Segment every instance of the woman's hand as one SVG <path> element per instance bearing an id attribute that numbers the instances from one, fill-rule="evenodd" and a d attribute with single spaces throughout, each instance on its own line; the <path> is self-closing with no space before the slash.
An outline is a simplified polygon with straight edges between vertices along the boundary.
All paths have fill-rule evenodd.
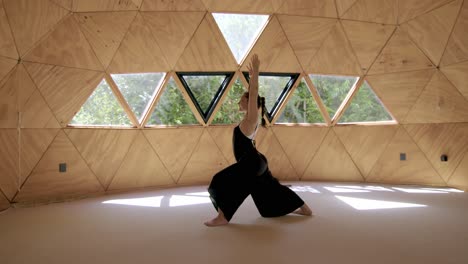
<path id="1" fill-rule="evenodd" d="M 258 75 L 259 74 L 259 70 L 260 62 L 257 54 L 254 54 L 251 58 L 249 65 L 247 65 L 247 68 L 249 72 L 249 76 L 253 76 L 254 74 Z"/>

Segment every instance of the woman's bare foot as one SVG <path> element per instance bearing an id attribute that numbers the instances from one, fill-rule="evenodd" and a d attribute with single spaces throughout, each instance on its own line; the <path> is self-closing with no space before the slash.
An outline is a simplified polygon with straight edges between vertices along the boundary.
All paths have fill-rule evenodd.
<path id="1" fill-rule="evenodd" d="M 312 210 L 305 204 L 298 209 L 293 212 L 293 213 L 306 216 L 311 216 L 312 214 Z"/>
<path id="2" fill-rule="evenodd" d="M 225 225 L 229 223 L 225 217 L 224 216 L 223 212 L 220 210 L 218 210 L 218 216 L 211 220 L 204 223 L 205 225 L 211 227 Z"/>

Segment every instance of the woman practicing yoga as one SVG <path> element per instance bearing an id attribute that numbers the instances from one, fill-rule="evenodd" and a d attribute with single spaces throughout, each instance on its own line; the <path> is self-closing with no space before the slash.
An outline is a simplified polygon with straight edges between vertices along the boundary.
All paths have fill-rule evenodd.
<path id="1" fill-rule="evenodd" d="M 245 116 L 238 126 L 235 127 L 233 134 L 233 147 L 236 163 L 217 173 L 213 178 L 208 189 L 211 200 L 219 215 L 204 224 L 208 226 L 218 226 L 228 224 L 236 211 L 248 195 L 251 194 L 255 204 L 262 217 L 276 217 L 285 215 L 290 213 L 294 213 L 308 216 L 312 215 L 312 211 L 297 194 L 287 187 L 280 184 L 277 179 L 273 177 L 268 167 L 267 161 L 264 155 L 257 151 L 254 141 L 258 127 L 258 123 L 260 111 L 262 116 L 262 126 L 266 126 L 263 117 L 265 113 L 265 98 L 258 96 L 258 82 L 260 62 L 257 55 L 253 55 L 249 66 L 248 66 L 250 78 L 249 91 L 243 94 L 239 102 L 239 110 L 245 112 Z"/>

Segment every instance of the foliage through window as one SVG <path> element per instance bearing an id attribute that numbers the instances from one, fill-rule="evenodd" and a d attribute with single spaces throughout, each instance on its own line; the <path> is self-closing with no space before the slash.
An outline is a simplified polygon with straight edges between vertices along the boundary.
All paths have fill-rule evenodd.
<path id="1" fill-rule="evenodd" d="M 239 79 L 238 78 L 229 91 L 225 99 L 212 122 L 212 124 L 235 124 L 239 123 L 242 119 L 245 113 L 240 112 L 238 103 L 239 103 L 241 97 L 246 90 Z"/>
<path id="2" fill-rule="evenodd" d="M 117 100 L 114 94 L 104 78 L 92 94 L 87 100 L 80 110 L 75 116 L 71 122 L 72 125 L 106 126 L 132 126 L 131 122 L 122 107 Z"/>
<path id="3" fill-rule="evenodd" d="M 275 123 L 310 123 L 308 124 L 317 123 L 325 123 L 324 119 L 307 85 L 303 79 L 288 100 L 280 116 Z"/>
<path id="4" fill-rule="evenodd" d="M 200 124 L 198 122 L 177 86 L 174 80 L 171 78 L 167 84 L 160 97 L 148 121 L 147 125 L 167 125 L 171 126 Z"/>
<path id="5" fill-rule="evenodd" d="M 214 13 L 213 16 L 236 59 L 239 64 L 245 56 L 250 47 L 252 47 L 254 42 L 267 22 L 268 18 L 268 15 L 257 15 L 235 14 Z"/>

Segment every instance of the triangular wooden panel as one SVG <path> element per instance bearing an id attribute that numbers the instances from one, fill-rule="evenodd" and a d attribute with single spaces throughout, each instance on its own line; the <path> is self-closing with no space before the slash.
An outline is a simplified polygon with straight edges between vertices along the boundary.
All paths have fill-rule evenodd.
<path id="1" fill-rule="evenodd" d="M 316 128 L 312 127 L 308 128 L 304 127 L 273 127 L 273 131 L 277 138 L 294 169 L 299 178 L 303 175 L 305 170 L 317 151 L 328 132 L 329 128 Z"/>
<path id="2" fill-rule="evenodd" d="M 93 172 L 101 183 L 104 188 L 108 187 L 117 170 L 120 166 L 131 145 L 137 134 L 137 131 L 133 130 L 109 130 L 87 129 L 67 129 L 65 131 Z"/>
<path id="3" fill-rule="evenodd" d="M 418 100 L 412 109 L 408 114 L 406 121 L 408 123 L 433 123 L 456 122 L 468 122 L 468 100 L 464 98 L 462 94 L 454 87 L 440 71 L 437 71 L 434 75 L 429 83 L 423 91 Z"/>
<path id="4" fill-rule="evenodd" d="M 144 130 L 144 134 L 156 152 L 174 180 L 174 182 L 177 182 L 199 140 L 204 130 L 203 128 L 179 128 L 175 129 Z M 174 147 L 175 142 L 177 142 L 177 148 Z"/>
<path id="5" fill-rule="evenodd" d="M 248 63 L 250 63 L 250 59 L 253 54 L 257 54 L 261 62 L 260 67 L 260 71 L 265 72 L 301 72 L 302 69 L 292 48 L 276 16 L 274 16 L 268 24 L 245 60 L 241 71 L 248 71 L 247 68 Z"/>
<path id="6" fill-rule="evenodd" d="M 266 135 L 262 135 L 262 141 L 257 144 L 259 151 L 267 158 L 268 162 L 268 166 L 274 177 L 275 177 L 281 180 L 299 180 L 300 176 L 296 172 L 278 140 L 272 130 L 268 128 Z"/>
<path id="7" fill-rule="evenodd" d="M 73 12 L 84 12 L 107 11 L 130 11 L 139 9 L 143 0 L 97 0 L 99 1 L 93 0 L 73 0 Z"/>
<path id="8" fill-rule="evenodd" d="M 297 15 L 306 16 L 329 17 L 337 17 L 335 2 L 335 0 L 286 0 L 283 4 L 276 12 L 280 14 Z"/>
<path id="9" fill-rule="evenodd" d="M 326 136 L 317 152 L 302 176 L 301 180 L 311 180 L 334 181 L 343 181 L 362 182 L 364 179 L 343 145 L 335 133 L 333 129 L 329 129 L 328 135 Z"/>
<path id="10" fill-rule="evenodd" d="M 67 126 L 69 122 L 92 93 L 102 79 L 104 74 L 100 72 L 54 66 L 41 64 L 29 63 L 25 63 L 26 68 L 52 111 L 53 111 L 61 126 Z"/>
<path id="11" fill-rule="evenodd" d="M 406 32 L 398 28 L 370 69 L 369 74 L 389 73 L 434 68 L 434 66 L 428 58 L 417 47 L 409 38 Z"/>
<path id="12" fill-rule="evenodd" d="M 60 129 L 22 129 L 21 132 L 20 160 L 20 173 L 21 177 L 20 180 L 20 184 L 22 184 L 30 174 L 36 165 L 40 160 L 58 133 Z"/>
<path id="13" fill-rule="evenodd" d="M 429 82 L 435 71 L 434 68 L 430 70 L 416 71 L 397 73 L 367 76 L 366 79 L 376 93 L 398 122 L 404 122 L 408 113 L 419 97 L 425 87 Z"/>
<path id="14" fill-rule="evenodd" d="M 451 177 L 448 182 L 448 185 L 451 186 L 464 189 L 466 191 L 468 191 L 468 153 L 465 153 L 465 155 L 463 159 Z"/>
<path id="15" fill-rule="evenodd" d="M 14 74 L 14 81 L 13 86 L 14 84 L 17 95 L 18 110 L 23 111 L 24 106 L 25 106 L 29 99 L 32 95 L 37 89 L 33 81 L 26 70 L 26 69 L 23 64 L 19 64 L 16 69 L 15 73 Z"/>
<path id="16" fill-rule="evenodd" d="M 19 162 L 18 160 L 19 156 L 18 149 L 18 133 L 16 129 L 0 129 L 0 145 L 2 146 L 0 149 L 0 188 L 9 200 L 11 200 L 19 189 L 19 175 L 18 166 Z"/>
<path id="17" fill-rule="evenodd" d="M 334 127 L 334 131 L 340 139 L 356 165 L 359 169 L 364 178 L 368 175 L 372 168 L 395 134 L 399 126 L 344 126 L 340 127 Z"/>
<path id="18" fill-rule="evenodd" d="M 136 16 L 136 12 L 128 11 L 130 12 L 116 12 L 94 13 L 77 13 L 75 16 L 86 38 L 104 67 L 107 68 L 130 26 L 131 23 Z"/>
<path id="19" fill-rule="evenodd" d="M 373 182 L 377 182 L 397 184 L 418 184 L 441 185 L 445 185 L 445 183 L 433 168 L 423 153 L 407 133 L 403 127 L 400 127 L 394 137 L 380 157 L 367 178 L 368 181 Z M 406 154 L 406 160 L 400 161 L 401 152 Z"/>
<path id="20" fill-rule="evenodd" d="M 16 78 L 17 66 L 10 75 L 6 78 L 6 82 L 0 87 L 0 128 L 17 128 L 18 124 L 18 107 L 17 100 L 18 94 L 16 85 Z"/>
<path id="21" fill-rule="evenodd" d="M 356 0 L 336 0 L 337 9 L 338 13 L 338 16 L 341 17 L 358 1 Z"/>
<path id="22" fill-rule="evenodd" d="M 96 70 L 100 70 L 104 69 L 84 36 L 81 32 L 79 26 L 73 16 L 69 16 L 49 35 L 43 41 L 24 57 L 25 61 L 37 62 L 77 68 Z"/>
<path id="23" fill-rule="evenodd" d="M 347 19 L 378 23 L 387 24 L 397 24 L 397 0 L 358 0 L 343 16 L 343 18 Z"/>
<path id="24" fill-rule="evenodd" d="M 242 13 L 274 13 L 281 5 L 285 0 L 254 0 L 256 1 L 248 0 L 225 0 L 221 1 L 217 0 L 202 0 L 209 12 L 219 12 Z"/>
<path id="25" fill-rule="evenodd" d="M 17 61 L 15 60 L 10 59 L 2 57 L 0 57 L 0 84 L 4 83 L 2 81 L 15 66 L 17 63 Z"/>
<path id="26" fill-rule="evenodd" d="M 162 72 L 170 70 L 165 58 L 164 55 L 153 36 L 149 28 L 146 24 L 142 16 L 138 13 L 125 37 L 115 55 L 113 60 L 108 68 L 108 72 L 117 73 L 132 73 L 155 72 Z"/>
<path id="27" fill-rule="evenodd" d="M 52 0 L 53 2 L 62 7 L 66 9 L 71 11 L 72 10 L 73 0 Z"/>
<path id="28" fill-rule="evenodd" d="M 328 36 L 315 56 L 305 70 L 309 72 L 324 74 L 332 74 L 355 75 L 361 75 L 361 68 L 348 41 L 340 23 L 337 23 L 335 27 Z"/>
<path id="29" fill-rule="evenodd" d="M 170 1 L 164 0 L 144 0 L 141 7 L 141 11 L 205 11 L 206 8 L 201 0 L 174 0 Z"/>
<path id="30" fill-rule="evenodd" d="M 10 203 L 8 199 L 3 195 L 4 194 L 0 192 L 0 211 L 2 211 L 10 207 Z"/>
<path id="31" fill-rule="evenodd" d="M 156 40 L 166 56 L 169 66 L 173 68 L 186 47 L 203 18 L 205 14 L 204 12 L 143 12 L 142 15 Z"/>
<path id="32" fill-rule="evenodd" d="M 36 0 L 32 1 L 28 0 L 3 0 L 6 13 L 7 13 L 17 48 L 21 56 L 22 56 L 33 47 L 35 43 L 41 39 L 47 32 L 51 31 L 58 22 L 70 12 L 53 3 L 48 0 Z"/>
<path id="33" fill-rule="evenodd" d="M 234 71 L 237 67 L 237 63 L 216 23 L 211 15 L 206 15 L 176 64 L 175 69 L 181 71 Z"/>
<path id="34" fill-rule="evenodd" d="M 417 0 L 400 0 L 398 4 L 399 8 L 398 13 L 398 21 L 400 24 L 405 22 L 418 16 L 422 15 L 447 3 L 454 0 L 423 0 L 425 1 Z"/>
<path id="35" fill-rule="evenodd" d="M 21 128 L 59 128 L 61 127 L 56 118 L 42 96 L 38 89 L 36 90 L 29 99 L 23 108 L 21 115 Z"/>
<path id="36" fill-rule="evenodd" d="M 446 49 L 441 61 L 441 65 L 447 65 L 454 64 L 459 62 L 468 61 L 468 34 L 466 34 L 466 30 L 468 27 L 468 1 L 464 1 L 462 8 L 459 15 L 455 26 L 452 34 L 447 45 Z"/>
<path id="37" fill-rule="evenodd" d="M 293 16 L 279 15 L 278 18 L 291 45 L 297 57 L 303 68 L 308 66 L 312 58 L 320 48 L 326 38 L 337 23 L 337 19 L 323 18 L 317 18 L 298 16 Z"/>
<path id="38" fill-rule="evenodd" d="M 463 158 L 464 154 L 468 151 L 468 124 L 423 124 L 421 125 L 406 125 L 405 127 L 409 135 L 411 135 L 413 139 L 424 153 L 433 166 L 446 182 L 447 182 Z M 448 161 L 444 162 L 441 161 L 441 155 L 444 154 L 448 156 Z"/>
<path id="39" fill-rule="evenodd" d="M 27 180 L 19 193 L 14 200 L 17 202 L 30 202 L 40 200 L 61 199 L 93 193 L 102 192 L 103 190 L 97 179 L 63 131 L 60 131 Z M 58 163 L 67 163 L 67 171 L 60 174 Z"/>
<path id="40" fill-rule="evenodd" d="M 234 127 L 230 126 L 228 127 L 208 127 L 208 131 L 211 135 L 218 147 L 224 155 L 224 156 L 229 163 L 230 164 L 232 164 L 236 162 L 235 157 L 233 151 L 233 147 L 232 143 L 233 137 L 233 131 Z"/>
<path id="41" fill-rule="evenodd" d="M 122 189 L 138 188 L 154 186 L 163 186 L 172 185 L 174 182 L 169 173 L 142 132 L 139 132 L 136 137 L 122 163 L 109 186 L 109 190 Z"/>
<path id="42" fill-rule="evenodd" d="M 3 0 L 0 0 L 0 56 L 3 56 L 11 58 L 18 58 L 18 55 L 15 44 L 10 27 L 3 5 Z"/>
<path id="43" fill-rule="evenodd" d="M 460 92 L 468 101 L 468 84 L 467 86 L 468 80 L 468 61 L 466 62 L 449 66 L 441 68 L 441 70 L 444 74 L 449 80 Z"/>
<path id="44" fill-rule="evenodd" d="M 177 183 L 182 184 L 207 184 L 215 174 L 228 166 L 228 164 L 226 160 L 207 130 L 204 130 L 202 135 L 189 160 Z"/>
<path id="45" fill-rule="evenodd" d="M 372 64 L 394 31 L 396 26 L 362 22 L 341 20 L 347 36 L 364 72 L 366 72 Z"/>
<path id="46" fill-rule="evenodd" d="M 408 33 L 408 34 L 412 39 L 425 53 L 432 60 L 433 64 L 438 65 L 440 61 L 446 46 L 454 24 L 455 24 L 456 19 L 463 0 L 458 0 L 453 2 L 422 16 L 410 21 L 402 26 Z"/>

